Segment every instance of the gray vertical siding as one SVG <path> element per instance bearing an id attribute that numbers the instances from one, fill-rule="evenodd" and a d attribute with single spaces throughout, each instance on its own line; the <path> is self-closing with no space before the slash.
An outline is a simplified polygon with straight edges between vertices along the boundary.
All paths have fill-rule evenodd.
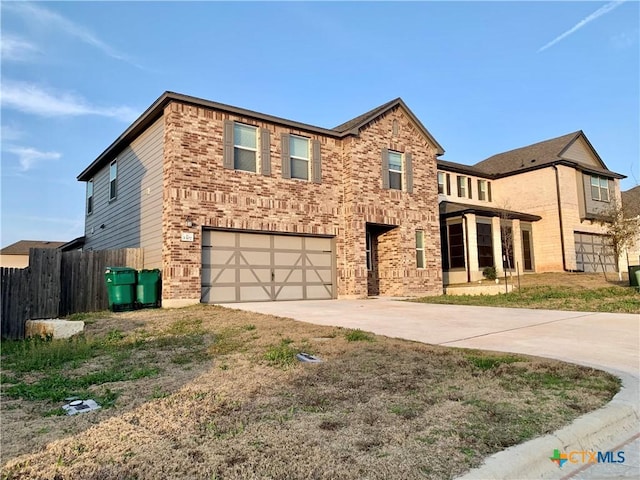
<path id="1" fill-rule="evenodd" d="M 597 160 L 593 155 L 589 147 L 585 143 L 582 139 L 578 139 L 572 143 L 568 149 L 564 153 L 563 151 L 562 157 L 585 165 L 593 166 L 597 167 L 601 167 L 600 163 Z"/>
<path id="2" fill-rule="evenodd" d="M 610 197 L 609 202 L 604 202 L 592 199 L 591 190 L 591 174 L 587 173 L 582 173 L 582 180 L 584 191 L 585 209 L 586 215 L 601 214 L 606 213 L 611 207 L 611 203 L 612 199 L 615 195 L 615 185 L 614 180 L 608 178 L 609 194 Z"/>
<path id="3" fill-rule="evenodd" d="M 109 164 L 94 176 L 93 214 L 87 216 L 85 224 L 86 249 L 95 250 L 144 247 L 144 268 L 161 268 L 162 234 L 163 168 L 163 133 L 164 117 L 161 117 L 117 156 L 118 163 L 117 198 L 109 202 Z"/>

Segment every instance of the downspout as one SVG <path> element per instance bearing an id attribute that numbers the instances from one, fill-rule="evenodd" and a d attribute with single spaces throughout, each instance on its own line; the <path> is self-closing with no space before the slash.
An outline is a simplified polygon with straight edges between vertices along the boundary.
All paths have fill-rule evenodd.
<path id="1" fill-rule="evenodd" d="M 470 268 L 469 261 L 469 250 L 468 227 L 468 220 L 465 213 L 462 213 L 462 218 L 464 222 L 464 227 L 465 249 L 465 268 L 467 275 L 467 283 L 471 282 Z"/>
<path id="2" fill-rule="evenodd" d="M 565 244 L 563 228 L 563 220 L 562 213 L 560 192 L 559 177 L 559 173 L 558 169 L 556 165 L 551 165 L 555 172 L 555 176 L 556 188 L 557 199 L 558 215 L 560 232 L 561 248 L 563 269 L 565 272 L 568 271 L 566 267 L 566 263 Z"/>

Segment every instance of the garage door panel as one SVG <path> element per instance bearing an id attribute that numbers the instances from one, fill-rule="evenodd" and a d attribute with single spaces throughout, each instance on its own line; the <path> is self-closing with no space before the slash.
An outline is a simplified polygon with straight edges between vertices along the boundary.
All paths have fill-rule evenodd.
<path id="1" fill-rule="evenodd" d="M 327 251 L 331 251 L 331 239 L 325 238 L 318 238 L 310 237 L 305 239 L 305 248 L 308 252 L 310 250 Z"/>
<path id="2" fill-rule="evenodd" d="M 317 286 L 313 285 L 311 286 L 307 286 L 307 299 L 331 299 L 332 297 L 331 292 L 331 288 L 323 285 Z"/>
<path id="3" fill-rule="evenodd" d="M 283 249 L 302 250 L 302 237 L 277 235 L 272 238 L 274 238 L 274 249 L 278 250 Z"/>
<path id="4" fill-rule="evenodd" d="M 297 264 L 301 266 L 301 261 L 302 257 L 301 253 L 297 252 L 274 252 L 274 264 L 277 266 L 292 266 Z"/>
<path id="5" fill-rule="evenodd" d="M 277 283 L 292 282 L 296 282 L 301 283 L 303 280 L 303 273 L 301 269 L 274 269 L 274 282 Z"/>
<path id="6" fill-rule="evenodd" d="M 203 236 L 202 261 L 202 301 L 216 303 L 279 300 L 318 299 L 332 298 L 334 286 L 332 283 L 334 263 L 333 244 L 332 239 L 287 235 L 236 232 L 204 231 Z"/>
<path id="7" fill-rule="evenodd" d="M 271 249 L 271 235 L 255 234 L 239 234 L 239 247 L 243 249 L 248 248 Z"/>
<path id="8" fill-rule="evenodd" d="M 270 256 L 269 252 L 255 252 L 244 250 L 240 253 L 241 259 L 241 265 L 260 266 L 270 266 Z"/>
<path id="9" fill-rule="evenodd" d="M 205 288 L 206 293 L 203 301 L 207 303 L 221 303 L 236 302 L 236 289 L 234 286 L 228 287 L 218 286 L 209 288 Z"/>
<path id="10" fill-rule="evenodd" d="M 234 232 L 210 231 L 205 233 L 202 238 L 206 238 L 208 245 L 219 247 L 224 247 L 226 246 L 235 247 L 236 239 Z"/>
<path id="11" fill-rule="evenodd" d="M 269 301 L 271 298 L 271 293 L 269 288 L 264 288 L 261 286 L 243 286 L 239 288 L 240 292 L 240 300 L 245 302 L 250 301 Z"/>
<path id="12" fill-rule="evenodd" d="M 327 253 L 321 254 L 307 253 L 306 255 L 307 263 L 314 266 L 319 267 L 331 267 L 332 260 L 332 256 L 325 254 Z"/>
<path id="13" fill-rule="evenodd" d="M 239 281 L 242 283 L 267 283 L 271 281 L 271 269 L 249 268 L 239 269 Z"/>
<path id="14" fill-rule="evenodd" d="M 276 289 L 276 300 L 294 300 L 303 299 L 303 287 L 296 285 L 291 285 L 287 286 L 282 286 Z"/>

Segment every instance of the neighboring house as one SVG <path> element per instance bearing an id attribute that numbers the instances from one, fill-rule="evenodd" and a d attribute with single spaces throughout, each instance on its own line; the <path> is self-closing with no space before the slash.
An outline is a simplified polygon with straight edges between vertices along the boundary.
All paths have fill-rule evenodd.
<path id="1" fill-rule="evenodd" d="M 526 272 L 583 271 L 615 271 L 616 263 L 603 235 L 605 229 L 597 222 L 615 199 L 620 200 L 619 179 L 626 177 L 608 169 L 582 131 L 566 135 L 495 155 L 472 166 L 438 160 L 438 178 L 443 250 L 444 283 L 457 283 L 481 279 L 483 268 L 494 265 L 500 275 L 507 269 Z"/>
<path id="2" fill-rule="evenodd" d="M 63 242 L 41 241 L 25 240 L 21 240 L 0 250 L 0 267 L 21 268 L 25 268 L 29 266 L 29 250 L 32 248 L 36 248 L 40 249 L 45 248 L 59 248 L 66 244 Z"/>
<path id="3" fill-rule="evenodd" d="M 435 158 L 444 150 L 400 98 L 396 99 L 335 128 L 326 129 L 167 91 L 77 177 L 87 183 L 85 249 L 143 247 L 145 268 L 162 269 L 162 302 L 165 307 L 201 302 L 226 302 L 373 296 L 441 294 L 442 280 Z"/>
<path id="4" fill-rule="evenodd" d="M 640 222 L 640 185 L 621 193 L 621 198 L 624 218 L 629 219 L 636 219 L 637 222 Z M 627 266 L 635 266 L 640 265 L 640 230 L 637 229 L 634 244 L 626 250 L 625 258 Z"/>

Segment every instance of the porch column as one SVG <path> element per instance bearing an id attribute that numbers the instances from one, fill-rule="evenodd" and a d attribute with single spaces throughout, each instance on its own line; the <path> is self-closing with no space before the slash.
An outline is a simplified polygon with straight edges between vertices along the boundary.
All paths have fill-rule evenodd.
<path id="1" fill-rule="evenodd" d="M 501 229 L 500 227 L 501 223 L 501 219 L 498 217 L 491 217 L 492 233 L 492 241 L 494 261 L 497 273 L 500 277 L 504 274 L 502 254 L 502 246 Z"/>
<path id="2" fill-rule="evenodd" d="M 522 243 L 521 224 L 519 219 L 514 219 L 512 222 L 513 250 L 514 265 L 512 267 L 515 274 L 516 272 L 516 263 L 518 266 L 519 272 L 522 273 L 523 271 L 523 259 L 524 257 L 522 249 Z"/>
<path id="3" fill-rule="evenodd" d="M 479 264 L 478 258 L 477 237 L 477 233 L 476 214 L 470 213 L 465 215 L 467 222 L 467 228 L 465 232 L 466 237 L 465 240 L 465 265 L 468 261 L 466 267 L 470 274 L 471 281 L 474 281 L 478 279 Z M 464 219 L 463 221 L 463 229 L 464 227 Z"/>

